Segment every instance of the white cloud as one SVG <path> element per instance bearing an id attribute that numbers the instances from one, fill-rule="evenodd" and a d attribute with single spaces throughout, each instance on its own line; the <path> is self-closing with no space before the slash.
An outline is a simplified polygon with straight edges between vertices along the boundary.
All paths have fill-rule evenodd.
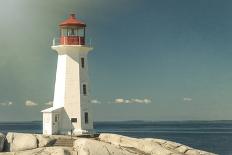
<path id="1" fill-rule="evenodd" d="M 90 103 L 97 104 L 101 104 L 102 102 L 96 99 L 94 99 L 90 101 L 92 102 Z"/>
<path id="2" fill-rule="evenodd" d="M 1 101 L 0 106 L 11 106 L 13 103 L 10 101 L 6 102 L 2 102 Z"/>
<path id="3" fill-rule="evenodd" d="M 39 104 L 37 103 L 36 103 L 30 100 L 28 100 L 25 102 L 25 106 L 32 107 L 33 106 L 37 106 Z"/>
<path id="4" fill-rule="evenodd" d="M 193 101 L 192 100 L 192 98 L 188 97 L 184 97 L 183 100 L 189 102 Z"/>
<path id="5" fill-rule="evenodd" d="M 152 102 L 152 100 L 150 99 L 145 99 L 142 101 L 146 104 L 148 104 Z"/>
<path id="6" fill-rule="evenodd" d="M 54 102 L 50 101 L 43 104 L 48 105 L 50 106 L 54 104 L 52 103 Z"/>
<path id="7" fill-rule="evenodd" d="M 126 99 L 125 98 L 124 103 L 132 103 L 132 101 L 128 99 Z"/>
<path id="8" fill-rule="evenodd" d="M 114 103 L 119 104 L 147 104 L 151 103 L 151 99 L 145 99 L 147 98 L 143 99 L 136 99 L 134 98 L 130 99 L 126 99 L 118 98 L 114 100 Z"/>
<path id="9" fill-rule="evenodd" d="M 124 99 L 118 98 L 119 99 L 115 99 L 115 103 L 124 103 Z"/>

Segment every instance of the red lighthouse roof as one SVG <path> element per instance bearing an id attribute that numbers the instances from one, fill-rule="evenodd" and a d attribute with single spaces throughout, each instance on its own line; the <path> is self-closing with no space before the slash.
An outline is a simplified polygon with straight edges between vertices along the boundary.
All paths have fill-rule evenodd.
<path id="1" fill-rule="evenodd" d="M 83 22 L 77 19 L 76 20 L 75 14 L 71 14 L 68 19 L 62 22 L 62 24 L 61 22 L 59 26 L 63 27 L 64 26 L 75 26 L 86 27 L 86 24 Z"/>

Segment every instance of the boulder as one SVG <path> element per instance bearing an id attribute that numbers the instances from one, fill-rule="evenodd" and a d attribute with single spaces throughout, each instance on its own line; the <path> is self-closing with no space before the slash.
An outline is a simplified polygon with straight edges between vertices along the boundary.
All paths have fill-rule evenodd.
<path id="1" fill-rule="evenodd" d="M 188 150 L 184 153 L 187 155 L 215 155 L 215 154 L 203 151 L 195 149 L 192 149 Z"/>
<path id="2" fill-rule="evenodd" d="M 4 148 L 5 139 L 5 135 L 1 133 L 0 134 L 0 152 L 2 152 Z"/>
<path id="3" fill-rule="evenodd" d="M 182 145 L 174 149 L 177 151 L 181 153 L 185 153 L 186 151 L 190 149 L 189 147 Z"/>
<path id="4" fill-rule="evenodd" d="M 39 149 L 41 147 L 46 147 L 51 146 L 55 143 L 56 139 L 48 136 L 46 135 L 36 135 L 36 137 L 38 141 L 38 145 Z"/>
<path id="5" fill-rule="evenodd" d="M 129 147 L 133 147 L 138 148 L 139 146 L 139 142 L 142 141 L 136 138 L 133 138 L 120 135 L 115 134 L 111 134 L 103 133 L 101 135 L 100 133 L 99 139 L 104 142 L 110 143 L 118 146 Z"/>
<path id="6" fill-rule="evenodd" d="M 0 152 L 0 155 L 15 155 L 15 153 L 13 152 L 3 152 L 5 153 L 1 152 L 3 153 Z"/>
<path id="7" fill-rule="evenodd" d="M 136 149 L 140 150 L 146 153 L 146 154 L 157 155 L 169 155 L 173 154 L 177 155 L 181 155 L 180 153 L 174 150 L 170 149 L 168 149 L 164 147 L 158 143 L 154 140 L 140 140 L 138 144 L 137 145 L 138 147 Z"/>
<path id="8" fill-rule="evenodd" d="M 208 152 L 202 151 L 195 149 L 189 147 L 178 143 L 173 142 L 160 139 L 147 138 L 141 139 L 133 138 L 119 135 L 115 134 L 108 134 L 104 133 L 106 134 L 100 134 L 99 138 L 101 141 L 116 145 L 116 146 L 123 147 L 129 147 L 138 150 L 147 154 L 156 155 L 170 155 L 170 154 L 181 155 L 185 154 L 188 155 L 215 155 L 213 154 Z"/>
<path id="9" fill-rule="evenodd" d="M 133 155 L 140 154 L 137 152 L 129 152 L 132 150 L 129 150 L 115 146 L 116 145 L 111 145 L 111 144 L 95 140 L 84 138 L 80 138 L 74 142 L 74 150 L 78 151 L 78 155 Z"/>
<path id="10" fill-rule="evenodd" d="M 96 155 L 156 155 L 215 155 L 215 154 L 199 150 L 177 143 L 165 140 L 160 139 L 148 138 L 139 139 L 115 134 L 100 134 L 99 140 L 95 140 L 90 138 L 78 138 L 74 143 L 74 147 L 47 147 L 53 145 L 57 139 L 67 138 L 67 136 L 52 136 L 40 135 L 17 133 L 8 133 L 6 137 L 2 134 L 0 134 L 0 145 L 3 149 L 4 140 L 5 142 L 5 147 L 6 151 L 12 151 L 10 152 L 0 153 L 0 155 L 78 155 Z"/>
<path id="11" fill-rule="evenodd" d="M 5 151 L 9 152 L 13 141 L 13 137 L 14 133 L 10 132 L 8 132 L 6 136 L 6 139 L 4 149 Z"/>
<path id="12" fill-rule="evenodd" d="M 77 155 L 77 153 L 73 151 L 73 149 L 72 148 L 58 147 L 45 147 L 43 148 L 38 148 L 30 150 L 20 151 L 14 152 L 0 153 L 0 155 Z"/>
<path id="13" fill-rule="evenodd" d="M 14 152 L 15 151 L 29 150 L 32 149 L 37 148 L 37 140 L 36 136 L 32 134 L 16 133 L 8 133 L 6 137 L 7 141 L 6 146 L 6 151 Z"/>
<path id="14" fill-rule="evenodd" d="M 48 147 L 46 148 L 39 148 L 32 150 L 23 151 L 19 152 L 16 152 L 15 155 L 73 155 L 74 153 L 71 148 L 54 147 Z"/>
<path id="15" fill-rule="evenodd" d="M 176 151 L 167 149 L 163 147 L 157 142 L 153 139 L 149 138 L 150 139 L 144 139 L 146 140 L 134 138 L 114 134 L 100 134 L 99 139 L 102 141 L 107 142 L 113 144 L 117 146 L 127 147 L 136 149 L 147 154 L 162 155 L 167 155 L 177 153 Z"/>

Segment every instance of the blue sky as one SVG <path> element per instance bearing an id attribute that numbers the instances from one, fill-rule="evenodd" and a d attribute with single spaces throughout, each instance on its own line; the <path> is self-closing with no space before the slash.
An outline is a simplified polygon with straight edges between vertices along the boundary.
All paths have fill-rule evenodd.
<path id="1" fill-rule="evenodd" d="M 94 50 L 89 56 L 89 71 L 95 120 L 100 121 L 109 120 L 150 120 L 154 121 L 167 120 L 219 120 L 232 118 L 232 73 L 231 68 L 232 60 L 232 2 L 228 0 L 219 1 L 215 0 L 119 0 L 116 1 L 102 0 L 91 1 L 87 0 L 42 0 L 4 0 L 0 6 L 0 49 L 0 121 L 40 120 L 42 116 L 39 111 L 51 105 L 46 104 L 53 100 L 53 96 L 57 56 L 50 48 L 53 37 L 58 37 L 58 24 L 62 21 L 71 13 L 76 13 L 78 18 L 86 22 L 88 28 L 87 32 L 88 38 L 91 38 Z"/>

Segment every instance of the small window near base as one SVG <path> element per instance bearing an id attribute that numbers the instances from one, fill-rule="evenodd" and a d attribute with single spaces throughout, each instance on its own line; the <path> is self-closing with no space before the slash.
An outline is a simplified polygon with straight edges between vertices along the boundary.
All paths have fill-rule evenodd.
<path id="1" fill-rule="evenodd" d="M 86 84 L 83 84 L 83 94 L 86 95 L 87 95 L 87 88 Z"/>
<path id="2" fill-rule="evenodd" d="M 84 113 L 85 119 L 85 124 L 88 124 L 89 120 L 88 122 L 88 112 L 86 112 Z"/>
<path id="3" fill-rule="evenodd" d="M 77 121 L 77 118 L 71 118 L 71 122 L 74 123 L 78 122 Z"/>
<path id="4" fill-rule="evenodd" d="M 59 118 L 59 115 L 57 113 L 55 116 L 55 122 L 58 122 Z"/>
<path id="5" fill-rule="evenodd" d="M 81 67 L 84 68 L 85 66 L 85 60 L 82 56 L 81 61 Z"/>

